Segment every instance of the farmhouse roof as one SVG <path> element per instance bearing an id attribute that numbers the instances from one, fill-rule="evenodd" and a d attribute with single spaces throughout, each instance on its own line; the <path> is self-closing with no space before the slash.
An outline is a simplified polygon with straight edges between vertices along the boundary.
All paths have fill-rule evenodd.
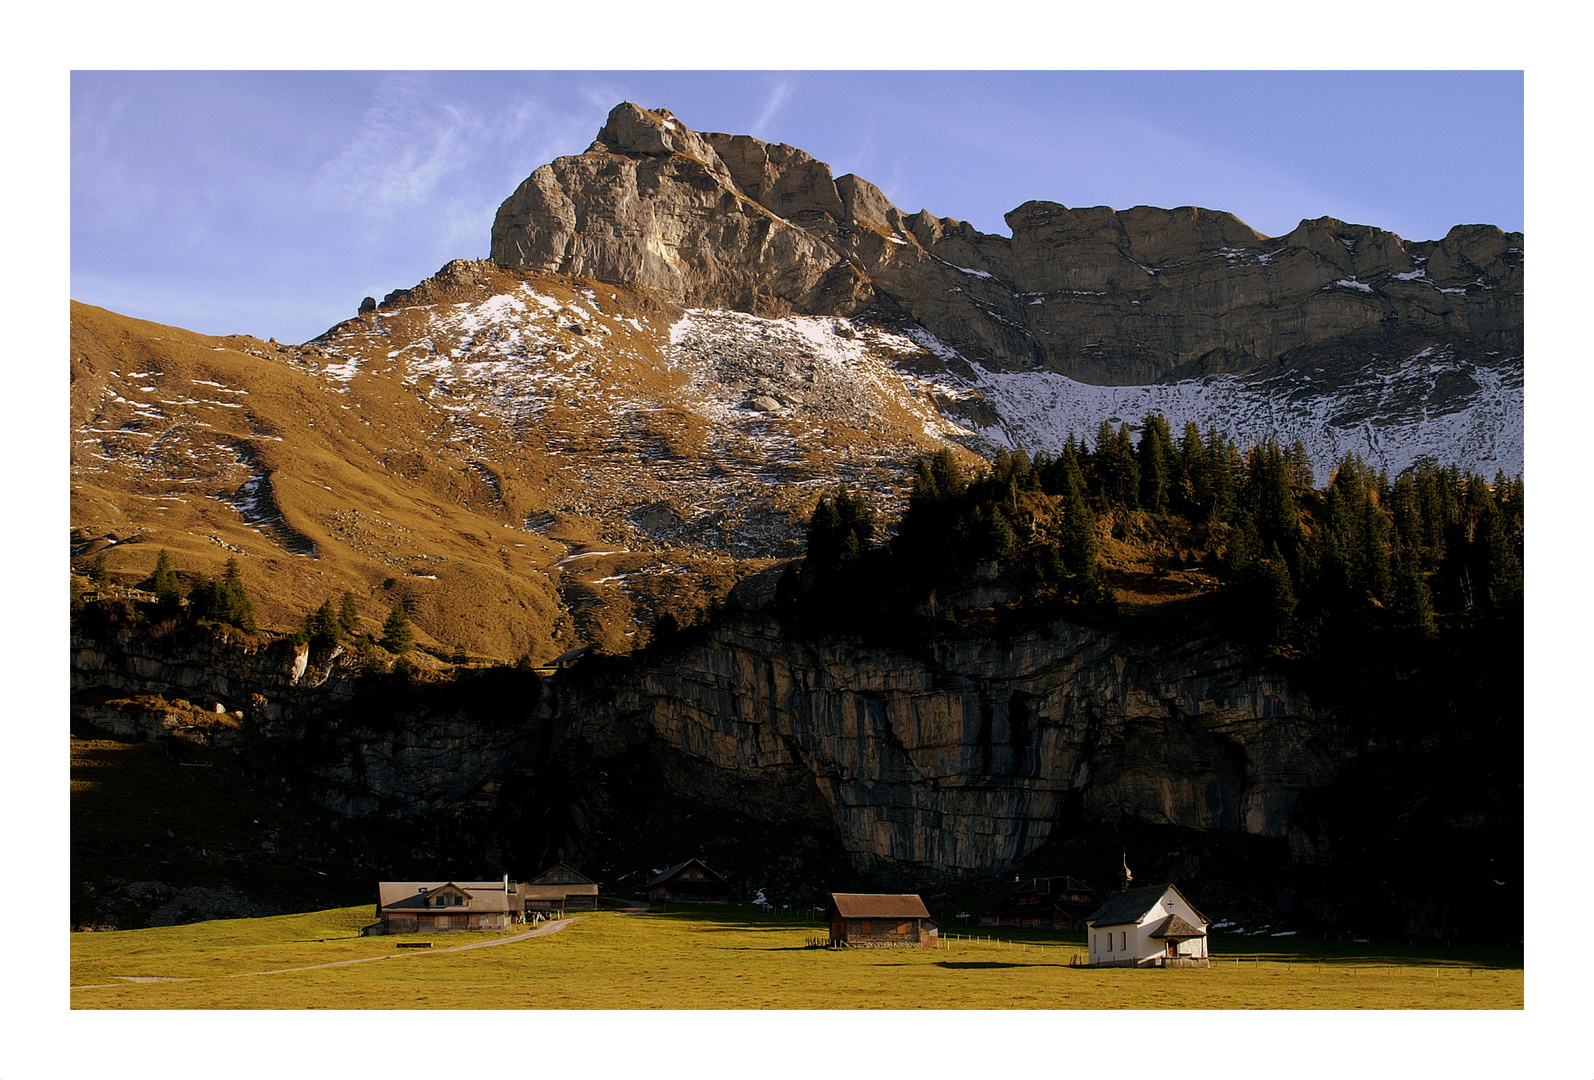
<path id="1" fill-rule="evenodd" d="M 1150 932 L 1149 937 L 1156 938 L 1181 940 L 1197 937 L 1206 936 L 1205 931 L 1196 928 L 1176 914 L 1171 914 L 1163 920 Z"/>
<path id="2" fill-rule="evenodd" d="M 920 896 L 916 894 L 865 894 L 831 893 L 831 903 L 843 918 L 930 918 L 930 914 Z"/>
<path id="3" fill-rule="evenodd" d="M 504 881 L 499 880 L 484 882 L 416 881 L 406 882 L 379 882 L 379 909 L 401 911 L 426 909 L 426 898 L 441 889 L 451 886 L 462 891 L 469 897 L 471 909 L 475 911 L 512 911 Z"/>
<path id="4" fill-rule="evenodd" d="M 1111 896 L 1085 920 L 1090 924 L 1104 926 L 1124 924 L 1137 924 L 1171 889 L 1199 921 L 1206 922 L 1205 918 L 1173 884 L 1166 883 L 1124 891 Z"/>
<path id="5" fill-rule="evenodd" d="M 648 882 L 644 888 L 648 888 L 665 882 L 690 865 L 695 864 L 704 871 L 723 883 L 724 877 L 708 867 L 699 859 L 693 858 L 666 869 Z"/>
<path id="6" fill-rule="evenodd" d="M 1082 892 L 1094 895 L 1094 890 L 1080 880 L 1066 876 L 1034 878 L 1010 882 L 1001 886 L 986 897 L 974 908 L 973 915 L 979 917 L 1003 909 L 1015 894 L 1032 892 L 1036 894 L 1059 897 L 1071 892 Z M 1054 901 L 1054 906 L 1064 906 Z"/>
<path id="7" fill-rule="evenodd" d="M 525 884 L 532 886 L 558 884 L 575 884 L 596 885 L 592 880 L 579 872 L 561 863 L 556 865 Z"/>

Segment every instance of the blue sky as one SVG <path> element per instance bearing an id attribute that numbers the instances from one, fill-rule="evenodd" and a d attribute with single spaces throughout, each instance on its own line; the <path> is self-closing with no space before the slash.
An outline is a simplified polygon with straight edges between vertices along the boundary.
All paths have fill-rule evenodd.
<path id="1" fill-rule="evenodd" d="M 878 184 L 899 207 L 968 220 L 983 231 L 1006 233 L 1003 214 L 1030 198 L 1073 206 L 1194 205 L 1229 211 L 1270 236 L 1322 214 L 1385 228 L 1411 239 L 1436 239 L 1456 224 L 1481 222 L 1523 229 L 1523 75 L 1514 71 L 1060 72 L 977 71 L 601 72 L 267 72 L 77 71 L 71 75 L 71 294 L 74 299 L 208 333 L 240 332 L 299 343 L 353 313 L 362 297 L 413 285 L 454 257 L 485 257 L 496 206 L 538 165 L 587 147 L 611 106 L 623 100 L 672 109 L 688 126 L 790 143 Z"/>

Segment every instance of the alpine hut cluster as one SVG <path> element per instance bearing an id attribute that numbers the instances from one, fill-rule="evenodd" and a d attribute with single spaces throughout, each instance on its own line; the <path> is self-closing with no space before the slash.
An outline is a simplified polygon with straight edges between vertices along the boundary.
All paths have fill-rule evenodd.
<path id="1" fill-rule="evenodd" d="M 506 875 L 501 881 L 423 881 L 379 883 L 377 915 L 380 931 L 373 928 L 367 931 L 390 934 L 463 930 L 486 930 L 505 929 L 524 920 L 524 908 L 517 887 Z"/>
<path id="2" fill-rule="evenodd" d="M 365 930 L 370 934 L 395 934 L 506 929 L 526 921 L 527 912 L 596 909 L 599 886 L 578 872 L 561 863 L 529 882 L 515 882 L 506 875 L 498 881 L 432 881 L 378 882 L 377 923 Z"/>

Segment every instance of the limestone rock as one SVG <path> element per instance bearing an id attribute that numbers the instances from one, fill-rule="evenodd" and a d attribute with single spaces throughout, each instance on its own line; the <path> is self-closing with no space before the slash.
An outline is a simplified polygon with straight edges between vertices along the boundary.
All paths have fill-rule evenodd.
<path id="1" fill-rule="evenodd" d="M 833 179 L 829 167 L 799 149 L 743 136 L 692 132 L 670 112 L 618 105 L 588 151 L 539 168 L 500 208 L 492 232 L 492 259 L 500 265 L 653 286 L 682 306 L 727 308 L 760 315 L 901 312 L 967 357 L 993 370 L 1048 370 L 1093 383 L 1127 385 L 1216 373 L 1259 374 L 1334 354 L 1336 368 L 1349 370 L 1413 342 L 1518 356 L 1522 347 L 1522 237 L 1490 226 L 1460 225 L 1439 241 L 1412 242 L 1375 228 L 1319 217 L 1276 239 L 1261 235 L 1230 214 L 1198 208 L 1069 208 L 1046 200 L 1027 202 L 1007 215 L 1012 238 L 983 234 L 959 221 L 899 211 L 876 186 L 852 174 Z"/>
<path id="2" fill-rule="evenodd" d="M 1067 803 L 1107 824 L 1122 819 L 1284 837 L 1299 793 L 1333 780 L 1338 762 L 1357 750 L 1342 726 L 1281 679 L 1244 662 L 1237 651 L 1214 642 L 1149 652 L 1108 633 L 1064 623 L 1007 641 L 942 641 L 923 657 L 832 639 L 795 645 L 785 642 L 777 626 L 754 623 L 721 626 L 706 641 L 648 661 L 620 678 L 562 688 L 558 713 L 563 764 L 599 788 L 603 761 L 647 747 L 668 783 L 682 795 L 771 821 L 833 826 L 857 869 L 881 881 L 919 882 L 988 873 L 1017 863 L 1049 838 Z"/>

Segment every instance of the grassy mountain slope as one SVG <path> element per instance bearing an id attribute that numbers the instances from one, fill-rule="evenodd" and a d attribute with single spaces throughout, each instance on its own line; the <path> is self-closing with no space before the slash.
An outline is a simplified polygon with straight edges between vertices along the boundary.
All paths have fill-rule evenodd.
<path id="1" fill-rule="evenodd" d="M 163 547 L 180 574 L 216 574 L 229 555 L 238 557 L 263 626 L 286 629 L 325 600 L 352 591 L 363 620 L 378 625 L 394 602 L 406 604 L 423 644 L 441 652 L 543 661 L 582 643 L 626 650 L 667 610 L 683 621 L 781 554 L 795 554 L 812 503 L 839 477 L 887 486 L 900 481 L 903 462 L 963 431 L 942 419 L 936 400 L 889 364 L 912 344 L 895 337 L 884 345 L 846 325 L 796 328 L 753 320 L 728 332 L 692 326 L 642 288 L 630 289 L 462 262 L 303 346 L 201 335 L 79 304 L 72 305 L 72 553 L 81 561 L 103 552 L 112 580 L 129 585 L 148 575 Z"/>

